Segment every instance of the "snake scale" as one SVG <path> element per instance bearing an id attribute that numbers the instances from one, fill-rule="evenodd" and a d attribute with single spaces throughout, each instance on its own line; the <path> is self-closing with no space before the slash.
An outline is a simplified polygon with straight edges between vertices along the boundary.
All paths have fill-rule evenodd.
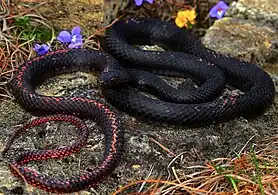
<path id="1" fill-rule="evenodd" d="M 146 20 L 138 18 L 124 21 L 120 21 L 114 25 L 107 31 L 106 42 L 109 53 L 113 55 L 122 65 L 128 68 L 152 71 L 161 75 L 180 76 L 185 73 L 201 84 L 199 90 L 201 94 L 192 92 L 181 102 L 164 101 L 148 97 L 140 93 L 132 87 L 119 87 L 114 89 L 104 90 L 104 94 L 108 101 L 120 109 L 135 116 L 141 117 L 150 120 L 161 121 L 174 124 L 199 124 L 197 125 L 216 123 L 226 121 L 240 116 L 247 117 L 254 117 L 264 112 L 274 102 L 275 90 L 274 83 L 268 74 L 263 70 L 257 66 L 241 60 L 218 53 L 205 47 L 184 29 L 181 29 L 172 24 L 153 19 Z M 231 86 L 244 92 L 244 94 L 235 94 L 224 97 L 215 98 L 215 95 L 219 94 L 227 82 Z M 163 52 L 157 51 L 145 51 L 139 48 L 135 48 L 130 44 L 155 44 L 167 49 L 168 51 Z M 131 71 L 131 75 L 126 81 L 133 81 L 142 82 L 140 76 L 141 72 Z M 202 98 L 205 93 L 212 95 L 213 99 Z M 143 84 L 148 83 L 148 78 L 144 77 Z M 220 84 L 220 88 L 215 86 Z M 199 101 L 194 101 L 195 97 Z M 109 79 L 113 79 L 112 75 Z"/>
<path id="2" fill-rule="evenodd" d="M 75 49 L 54 51 L 26 62 L 19 68 L 11 86 L 13 95 L 19 104 L 27 111 L 53 115 L 36 119 L 17 130 L 10 139 L 4 152 L 5 154 L 16 137 L 29 128 L 48 121 L 68 121 L 80 129 L 81 135 L 77 141 L 67 147 L 48 150 L 30 151 L 17 155 L 9 165 L 15 176 L 22 177 L 30 184 L 46 191 L 57 193 L 76 192 L 93 186 L 112 173 L 117 166 L 123 153 L 124 141 L 124 134 L 117 116 L 113 109 L 96 99 L 88 99 L 80 97 L 49 97 L 38 94 L 35 90 L 44 80 L 60 73 L 78 71 L 100 71 L 99 79 L 105 98 L 115 107 L 132 115 L 153 121 L 160 121 L 175 124 L 211 124 L 229 120 L 240 116 L 249 117 L 256 116 L 264 112 L 274 102 L 275 90 L 273 82 L 268 74 L 257 66 L 232 57 L 226 56 L 205 47 L 185 30 L 181 29 L 170 23 L 152 19 L 135 18 L 124 20 L 120 20 L 107 30 L 105 40 L 107 48 L 107 53 L 88 49 Z M 63 180 L 36 173 L 23 165 L 29 161 L 59 158 L 80 150 L 86 143 L 88 131 L 80 119 L 75 117 L 92 119 L 102 126 L 105 137 L 105 149 L 103 161 L 94 169 L 82 175 Z M 180 91 L 169 86 L 155 74 L 167 76 L 190 77 L 199 87 L 188 91 Z M 145 51 L 132 45 L 156 44 L 162 47 L 167 51 Z M 242 91 L 242 94 L 221 95 L 227 84 Z M 142 90 L 156 96 L 156 99 L 141 93 Z"/>

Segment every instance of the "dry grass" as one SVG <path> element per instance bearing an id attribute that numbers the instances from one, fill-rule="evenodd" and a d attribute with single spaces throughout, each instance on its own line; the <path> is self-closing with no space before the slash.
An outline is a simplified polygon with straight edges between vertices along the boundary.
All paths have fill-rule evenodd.
<path id="1" fill-rule="evenodd" d="M 183 158 L 183 154 L 176 155 L 174 159 L 170 163 L 168 167 L 169 171 L 169 175 L 166 179 L 160 178 L 142 180 L 134 182 L 120 188 L 113 195 L 122 194 L 162 195 L 167 194 L 222 194 L 278 194 L 278 136 L 272 139 L 263 141 L 255 147 L 252 146 L 248 152 L 236 154 L 236 158 L 223 158 L 215 159 L 202 165 L 192 166 L 181 169 L 176 169 L 173 163 Z M 47 42 L 55 49 L 64 47 L 55 41 L 55 30 L 47 24 L 47 20 L 36 11 L 36 7 L 44 5 L 45 1 L 31 7 L 27 4 L 17 7 L 8 0 L 3 3 L 4 10 L 0 15 L 0 20 L 2 24 L 0 31 L 0 98 L 12 99 L 12 95 L 9 93 L 8 84 L 13 77 L 15 69 L 24 61 L 31 58 L 36 54 L 33 51 L 33 46 L 36 36 L 28 40 L 22 39 L 19 27 L 15 25 L 15 20 L 24 16 L 28 17 L 32 23 L 39 24 L 52 32 L 52 38 Z M 94 38 L 98 31 L 85 38 L 83 47 L 93 48 L 98 50 L 101 49 L 99 42 Z M 99 30 L 102 32 L 105 28 Z"/>
<path id="2" fill-rule="evenodd" d="M 9 83 L 13 77 L 17 67 L 21 65 L 25 61 L 36 56 L 36 54 L 33 49 L 35 43 L 46 43 L 50 45 L 52 50 L 63 49 L 65 47 L 56 40 L 56 35 L 58 34 L 53 27 L 48 24 L 47 19 L 40 15 L 40 14 L 37 10 L 37 8 L 44 5 L 47 1 L 40 1 L 40 3 L 36 4 L 21 3 L 20 6 L 13 3 L 9 1 L 2 1 L 3 13 L 0 12 L 0 99 L 11 99 L 13 98 L 9 91 L 8 86 Z M 84 37 L 84 42 L 83 47 L 91 48 L 96 49 L 100 49 L 100 43 L 95 39 L 95 35 L 101 31 L 106 30 L 104 28 L 87 37 Z M 39 39 L 37 34 L 33 32 L 37 27 L 44 30 L 44 29 L 51 33 L 50 39 L 45 42 Z M 34 28 L 29 29 L 29 31 L 24 29 L 24 26 L 20 26 L 16 21 L 21 18 L 24 23 L 24 18 L 28 18 L 28 24 L 31 24 Z M 30 36 L 27 39 L 26 36 Z M 22 34 L 25 33 L 25 36 Z"/>
<path id="3" fill-rule="evenodd" d="M 202 165 L 193 166 L 176 169 L 174 165 L 178 161 L 183 157 L 183 153 L 178 155 L 172 160 L 168 166 L 169 174 L 167 179 L 157 178 L 148 178 L 144 180 L 134 182 L 120 188 L 112 194 L 115 195 L 123 194 L 134 195 L 158 195 L 173 194 L 177 195 L 186 194 L 196 194 L 200 195 L 207 194 L 223 195 L 238 194 L 264 194 L 269 195 L 278 194 L 278 137 L 274 137 L 274 138 L 262 141 L 257 146 L 251 145 L 251 146 L 249 151 L 241 154 L 236 154 L 236 158 L 220 158 L 212 160 Z"/>
<path id="4" fill-rule="evenodd" d="M 18 66 L 25 60 L 31 58 L 34 53 L 32 52 L 33 48 L 33 44 L 36 38 L 35 36 L 28 40 L 23 39 L 19 26 L 15 22 L 18 18 L 27 17 L 30 19 L 30 22 L 42 25 L 46 28 L 51 30 L 54 35 L 54 29 L 46 23 L 46 19 L 41 16 L 36 12 L 36 8 L 43 5 L 46 2 L 42 2 L 37 5 L 32 7 L 27 4 L 22 4 L 20 7 L 15 5 L 9 1 L 1 1 L 5 11 L 0 15 L 0 20 L 2 24 L 0 31 L 0 93 L 0 98 L 6 98 L 11 99 L 12 97 L 7 88 L 7 85 L 13 77 L 15 71 Z M 52 39 L 50 42 L 54 41 Z"/>

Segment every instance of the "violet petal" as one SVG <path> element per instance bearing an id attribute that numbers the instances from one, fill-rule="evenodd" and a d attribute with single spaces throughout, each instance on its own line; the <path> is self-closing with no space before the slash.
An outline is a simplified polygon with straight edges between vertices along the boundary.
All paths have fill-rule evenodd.
<path id="1" fill-rule="evenodd" d="M 58 36 L 57 39 L 59 41 L 63 43 L 69 43 L 71 40 L 71 34 L 67 31 L 61 31 Z"/>
<path id="2" fill-rule="evenodd" d="M 144 0 L 151 4 L 155 1 L 153 0 Z"/>
<path id="3" fill-rule="evenodd" d="M 72 35 L 81 35 L 81 28 L 79 26 L 75 26 L 72 30 L 72 32 L 71 30 Z"/>
<path id="4" fill-rule="evenodd" d="M 143 2 L 143 0 L 135 0 L 136 7 L 137 6 L 141 6 Z"/>

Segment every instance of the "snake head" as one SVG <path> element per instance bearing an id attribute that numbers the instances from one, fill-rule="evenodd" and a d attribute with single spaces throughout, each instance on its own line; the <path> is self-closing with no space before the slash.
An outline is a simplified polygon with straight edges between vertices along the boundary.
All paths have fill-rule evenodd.
<path id="1" fill-rule="evenodd" d="M 101 73 L 99 78 L 99 82 L 101 86 L 101 87 L 108 88 L 122 86 L 127 84 L 130 79 L 129 77 L 130 77 L 127 70 L 123 68 L 118 67 L 116 68 L 105 68 Z"/>

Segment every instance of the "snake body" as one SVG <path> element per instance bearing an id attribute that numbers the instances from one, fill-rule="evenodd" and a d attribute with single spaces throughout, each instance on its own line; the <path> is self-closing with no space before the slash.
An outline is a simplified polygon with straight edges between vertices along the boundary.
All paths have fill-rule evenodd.
<path id="1" fill-rule="evenodd" d="M 240 116 L 247 117 L 257 116 L 266 110 L 274 102 L 275 90 L 274 83 L 268 74 L 263 70 L 257 66 L 241 60 L 218 53 L 203 46 L 202 43 L 193 38 L 186 30 L 178 28 L 173 24 L 153 19 L 148 19 L 134 18 L 136 19 L 122 20 L 117 22 L 109 29 L 106 35 L 106 42 L 109 53 L 113 55 L 117 60 L 127 68 L 132 68 L 132 76 L 128 79 L 131 81 L 137 79 L 141 73 L 138 71 L 137 76 L 133 69 L 148 70 L 159 74 L 172 76 L 175 75 L 180 76 L 181 73 L 185 72 L 195 79 L 200 81 L 200 85 L 198 93 L 191 92 L 186 101 L 174 102 L 151 98 L 141 94 L 138 90 L 133 87 L 125 87 L 114 89 L 105 90 L 104 94 L 110 103 L 129 114 L 153 121 L 157 121 L 175 124 L 199 125 L 215 123 L 226 121 Z M 244 94 L 236 94 L 215 98 L 215 94 L 219 94 L 221 89 L 215 87 L 217 82 L 223 87 L 225 82 L 223 78 L 223 73 L 227 80 L 227 84 L 244 92 Z M 132 44 L 142 45 L 143 44 L 155 44 L 167 49 L 167 51 L 146 51 L 132 46 Z M 196 97 L 201 97 L 208 91 L 213 94 L 214 99 L 209 101 L 205 98 L 198 101 L 190 101 Z M 144 83 L 151 79 L 145 77 Z M 111 73 L 111 80 L 113 76 Z"/>
<path id="2" fill-rule="evenodd" d="M 54 120 L 71 122 L 82 131 L 80 140 L 65 148 L 59 149 L 26 152 L 17 156 L 10 164 L 10 168 L 15 175 L 21 177 L 30 184 L 50 192 L 61 193 L 79 191 L 90 187 L 109 175 L 116 167 L 123 152 L 123 132 L 115 112 L 108 106 L 96 99 L 87 99 L 79 97 L 47 97 L 36 93 L 35 88 L 46 79 L 60 73 L 76 71 L 92 71 L 96 70 L 100 72 L 99 80 L 102 86 L 102 91 L 107 100 L 117 108 L 133 115 L 142 117 L 146 119 L 176 124 L 209 124 L 229 120 L 238 116 L 253 116 L 262 113 L 273 103 L 275 90 L 273 82 L 267 73 L 255 65 L 217 53 L 204 47 L 201 43 L 192 38 L 188 32 L 169 23 L 148 19 L 131 19 L 117 21 L 112 27 L 107 30 L 106 39 L 108 51 L 113 57 L 106 53 L 87 49 L 76 49 L 55 51 L 28 61 L 21 66 L 12 82 L 12 92 L 19 104 L 29 112 L 41 112 L 45 114 L 67 114 L 79 117 L 93 119 L 102 126 L 105 137 L 105 148 L 104 159 L 95 169 L 81 176 L 64 180 L 52 178 L 46 175 L 41 175 L 23 166 L 26 162 L 61 157 L 77 151 L 86 143 L 88 132 L 80 121 L 74 117 L 57 115 L 35 120 L 16 131 L 8 143 L 6 151 L 17 136 L 28 128 L 47 121 Z M 199 87 L 193 90 L 182 92 L 170 88 L 160 79 L 151 73 L 172 76 L 191 77 Z M 146 51 L 133 47 L 133 43 L 140 44 L 157 44 L 164 47 L 168 51 Z M 227 83 L 245 93 L 219 97 Z M 156 99 L 140 94 L 139 88 L 149 92 L 153 95 L 161 96 Z"/>
<path id="3" fill-rule="evenodd" d="M 61 73 L 76 71 L 98 71 L 103 72 L 107 69 L 118 66 L 118 63 L 109 55 L 102 52 L 85 49 L 74 49 L 72 50 L 61 50 L 52 52 L 40 57 L 38 57 L 26 62 L 20 67 L 16 76 L 12 82 L 12 92 L 19 104 L 26 110 L 32 113 L 43 114 L 65 114 L 74 115 L 78 117 L 92 119 L 103 128 L 103 133 L 105 136 L 105 150 L 103 160 L 97 167 L 79 176 L 63 180 L 50 177 L 46 175 L 42 175 L 24 166 L 24 164 L 30 161 L 42 160 L 52 158 L 57 158 L 68 155 L 79 150 L 87 142 L 87 132 L 83 124 L 74 117 L 64 117 L 60 115 L 56 115 L 42 118 L 28 123 L 14 133 L 10 140 L 5 151 L 5 153 L 10 146 L 12 142 L 20 133 L 33 126 L 50 121 L 64 121 L 69 122 L 78 127 L 82 133 L 78 141 L 71 146 L 49 150 L 35 151 L 28 151 L 17 156 L 9 165 L 11 170 L 15 176 L 24 177 L 25 181 L 34 186 L 49 192 L 58 193 L 67 193 L 74 192 L 86 189 L 98 183 L 112 172 L 116 168 L 121 156 L 123 152 L 124 135 L 117 116 L 109 107 L 97 99 L 89 99 L 74 97 L 49 97 L 38 94 L 35 90 L 38 85 L 42 83 L 45 79 Z"/>

